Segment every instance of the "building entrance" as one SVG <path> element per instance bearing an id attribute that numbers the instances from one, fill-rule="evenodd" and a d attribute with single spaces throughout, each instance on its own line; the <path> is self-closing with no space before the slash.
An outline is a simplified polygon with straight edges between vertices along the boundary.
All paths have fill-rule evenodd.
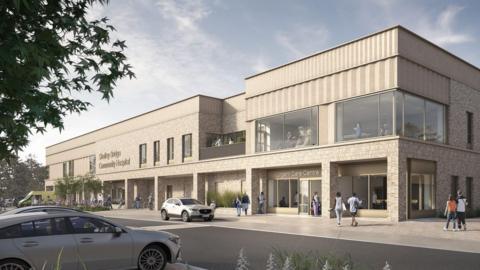
<path id="1" fill-rule="evenodd" d="M 317 193 L 319 201 L 321 204 L 321 182 L 319 177 L 318 179 L 312 178 L 302 178 L 300 179 L 278 179 L 268 180 L 267 194 L 268 212 L 272 213 L 295 214 L 302 214 L 306 215 L 313 214 L 313 200 L 315 192 Z M 320 204 L 318 206 L 320 210 L 321 208 Z"/>

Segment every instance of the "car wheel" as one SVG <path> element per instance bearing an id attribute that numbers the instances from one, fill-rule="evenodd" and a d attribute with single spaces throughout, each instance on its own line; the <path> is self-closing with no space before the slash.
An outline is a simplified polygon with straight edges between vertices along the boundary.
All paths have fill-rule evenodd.
<path id="1" fill-rule="evenodd" d="M 214 218 L 214 217 L 212 214 L 210 217 L 209 215 L 208 221 L 212 221 Z"/>
<path id="2" fill-rule="evenodd" d="M 26 270 L 30 269 L 30 266 L 24 262 L 20 260 L 12 259 L 6 259 L 8 260 L 1 261 L 0 264 L 0 270 Z"/>
<path id="3" fill-rule="evenodd" d="M 183 211 L 182 214 L 182 220 L 185 222 L 190 222 L 191 220 L 191 219 L 187 211 Z"/>
<path id="4" fill-rule="evenodd" d="M 169 217 L 166 211 L 167 210 L 162 210 L 161 213 L 161 219 L 164 220 L 169 220 Z"/>
<path id="5" fill-rule="evenodd" d="M 161 248 L 157 246 L 153 245 L 149 246 L 148 246 L 144 249 L 142 251 L 139 256 L 138 261 L 138 268 L 141 270 L 161 270 L 165 268 L 167 261 L 167 257 L 165 251 Z"/>

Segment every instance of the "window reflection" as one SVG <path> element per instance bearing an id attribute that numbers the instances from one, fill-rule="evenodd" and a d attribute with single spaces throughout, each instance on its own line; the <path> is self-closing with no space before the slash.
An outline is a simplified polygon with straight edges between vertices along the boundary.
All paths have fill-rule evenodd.
<path id="1" fill-rule="evenodd" d="M 318 144 L 318 107 L 312 108 L 296 111 L 258 120 L 256 122 L 256 151 L 260 152 L 283 149 L 309 146 Z"/>

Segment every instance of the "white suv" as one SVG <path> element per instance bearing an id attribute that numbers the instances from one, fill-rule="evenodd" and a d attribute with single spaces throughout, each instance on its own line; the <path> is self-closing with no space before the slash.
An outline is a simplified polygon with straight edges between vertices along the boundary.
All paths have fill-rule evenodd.
<path id="1" fill-rule="evenodd" d="M 195 199 L 189 198 L 184 198 L 180 199 L 176 198 L 170 198 L 165 201 L 162 206 L 161 211 L 161 216 L 163 220 L 167 220 L 171 217 L 181 217 L 184 222 L 190 222 L 194 218 L 202 218 L 206 221 L 211 221 L 214 217 L 214 209 L 208 206 L 206 206 L 201 202 Z"/>

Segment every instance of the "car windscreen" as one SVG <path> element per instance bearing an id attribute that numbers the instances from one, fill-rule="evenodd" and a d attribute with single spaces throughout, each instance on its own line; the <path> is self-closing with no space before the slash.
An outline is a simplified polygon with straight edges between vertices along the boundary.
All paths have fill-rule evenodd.
<path id="1" fill-rule="evenodd" d="M 190 205 L 201 204 L 199 205 L 204 204 L 199 201 L 194 199 L 180 199 L 183 205 Z"/>

